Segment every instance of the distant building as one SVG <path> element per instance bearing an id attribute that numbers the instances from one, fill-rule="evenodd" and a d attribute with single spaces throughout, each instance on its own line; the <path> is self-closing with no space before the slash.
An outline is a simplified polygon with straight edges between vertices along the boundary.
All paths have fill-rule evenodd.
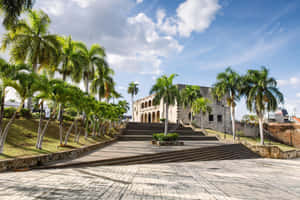
<path id="1" fill-rule="evenodd" d="M 200 127 L 202 122 L 204 128 L 212 129 L 224 132 L 231 132 L 231 127 L 230 108 L 226 104 L 226 100 L 219 101 L 212 98 L 211 92 L 211 88 L 201 86 L 200 91 L 202 96 L 211 100 L 212 104 L 210 105 L 212 108 L 212 112 L 204 115 L 196 115 L 193 117 L 193 121 L 196 125 Z M 165 110 L 163 101 L 162 99 L 159 105 L 153 105 L 153 100 L 156 95 L 152 95 L 140 99 L 135 101 L 133 106 L 134 112 L 133 120 L 137 122 L 150 123 L 160 123 L 160 119 L 165 118 Z M 168 115 L 169 113 L 169 122 L 174 123 L 180 123 L 189 124 L 191 116 L 190 108 L 183 108 L 183 106 L 176 103 L 175 105 L 170 105 Z M 184 89 L 187 85 L 179 84 L 177 85 L 180 90 Z"/>
<path id="2" fill-rule="evenodd" d="M 273 122 L 278 122 L 280 123 L 287 122 L 291 121 L 289 119 L 289 115 L 287 110 L 283 108 L 279 108 L 279 109 L 274 112 L 275 113 L 270 113 L 268 117 L 268 121 Z"/>

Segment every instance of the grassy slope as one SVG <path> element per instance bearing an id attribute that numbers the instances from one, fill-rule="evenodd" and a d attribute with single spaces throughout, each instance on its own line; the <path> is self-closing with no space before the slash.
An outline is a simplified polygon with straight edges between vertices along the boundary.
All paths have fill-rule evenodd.
<path id="1" fill-rule="evenodd" d="M 84 134 L 82 130 L 79 144 L 74 143 L 74 135 L 72 132 L 68 141 L 68 147 L 59 147 L 59 130 L 57 122 L 51 122 L 49 125 L 43 141 L 43 149 L 41 150 L 36 149 L 35 146 L 37 138 L 37 134 L 38 120 L 17 119 L 10 129 L 8 135 L 4 148 L 4 153 L 0 155 L 0 159 L 14 158 L 16 157 L 32 155 L 52 153 L 55 152 L 67 150 L 95 143 L 100 141 L 104 141 L 110 139 L 109 137 L 102 138 L 96 137 L 98 138 L 93 138 L 89 137 L 88 140 L 85 140 L 83 134 Z M 70 123 L 65 123 L 65 129 L 66 131 Z M 7 121 L 5 119 L 5 124 Z"/>
<path id="2" fill-rule="evenodd" d="M 277 146 L 282 150 L 285 151 L 294 150 L 297 148 L 280 143 L 273 141 L 271 141 L 267 139 L 265 139 L 265 144 L 269 144 Z M 243 137 L 239 137 L 241 138 L 239 139 L 247 142 L 253 145 L 259 145 L 260 143 L 260 138 Z M 224 133 L 208 129 L 206 129 L 206 132 L 210 135 L 217 135 L 221 138 L 224 139 Z M 233 136 L 228 134 L 226 134 L 226 139 L 231 140 L 233 140 Z"/>

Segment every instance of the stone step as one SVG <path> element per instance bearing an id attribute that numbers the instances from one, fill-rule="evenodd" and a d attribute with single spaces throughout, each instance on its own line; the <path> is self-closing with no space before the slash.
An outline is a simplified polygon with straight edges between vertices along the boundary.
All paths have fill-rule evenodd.
<path id="1" fill-rule="evenodd" d="M 130 130 L 126 129 L 123 131 L 123 135 L 151 135 L 157 133 L 163 133 L 163 130 L 157 131 L 159 130 Z M 188 136 L 192 136 L 199 135 L 203 136 L 205 135 L 201 132 L 196 132 L 177 130 L 173 130 L 175 131 L 169 131 L 169 133 L 178 133 L 180 135 Z"/>
<path id="2" fill-rule="evenodd" d="M 38 169 L 64 168 L 71 167 L 97 166 L 114 165 L 119 165 L 142 164 L 155 163 L 178 162 L 203 161 L 215 160 L 236 159 L 242 159 L 259 158 L 259 156 L 255 154 L 240 144 L 232 144 L 228 145 L 223 145 L 210 147 L 206 147 L 191 149 L 173 151 L 157 153 L 153 154 L 148 154 L 136 156 L 125 157 L 110 159 L 99 160 L 84 162 L 72 163 L 56 165 L 38 167 Z"/>
<path id="3" fill-rule="evenodd" d="M 153 139 L 152 135 L 121 135 L 119 139 L 121 141 L 151 141 Z M 204 136 L 198 135 L 200 136 L 179 136 L 179 139 L 177 139 L 181 141 L 188 140 L 193 141 L 197 140 L 197 141 L 201 140 L 213 141 L 217 141 L 218 139 L 216 137 L 212 136 Z"/>

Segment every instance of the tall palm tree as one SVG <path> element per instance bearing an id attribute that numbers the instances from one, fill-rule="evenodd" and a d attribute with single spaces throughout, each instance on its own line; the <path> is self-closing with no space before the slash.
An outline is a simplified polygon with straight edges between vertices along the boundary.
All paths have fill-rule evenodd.
<path id="1" fill-rule="evenodd" d="M 26 99 L 33 96 L 35 92 L 39 91 L 40 87 L 38 80 L 38 76 L 37 74 L 33 72 L 29 73 L 25 72 L 19 72 L 14 78 L 13 80 L 5 80 L 7 81 L 7 85 L 15 89 L 15 91 L 19 94 L 21 101 L 21 102 L 18 108 L 12 117 L 6 125 L 4 129 L 1 133 L 0 140 L 0 153 L 4 152 L 3 151 L 3 147 L 7 137 L 8 131 L 10 127 L 14 121 L 17 115 L 23 107 L 25 100 Z"/>
<path id="2" fill-rule="evenodd" d="M 190 107 L 191 111 L 190 120 L 191 125 L 192 123 L 193 118 L 192 105 L 193 103 L 196 99 L 201 97 L 202 96 L 200 92 L 200 86 L 195 86 L 187 85 L 181 92 L 181 99 L 182 103 L 185 108 Z"/>
<path id="3" fill-rule="evenodd" d="M 2 129 L 2 122 L 4 114 L 4 108 L 6 92 L 6 88 L 9 86 L 8 84 L 11 79 L 15 79 L 17 74 L 22 71 L 32 72 L 32 67 L 27 65 L 22 64 L 16 65 L 12 65 L 8 63 L 7 64 L 4 60 L 0 60 L 0 70 L 1 88 L 1 99 L 0 118 L 0 133 Z"/>
<path id="4" fill-rule="evenodd" d="M 194 115 L 197 114 L 201 114 L 201 118 L 200 117 L 201 123 L 201 129 L 205 128 L 203 126 L 203 120 L 201 119 L 203 115 L 204 116 L 206 113 L 210 113 L 212 110 L 212 108 L 208 105 L 212 103 L 211 102 L 209 99 L 203 97 L 199 97 L 201 98 L 198 98 L 194 101 L 193 102 L 191 108 L 192 106 L 192 110 Z"/>
<path id="5" fill-rule="evenodd" d="M 97 66 L 96 73 L 94 80 L 92 82 L 91 86 L 91 90 L 93 94 L 98 94 L 98 97 L 100 101 L 104 98 L 106 99 L 106 102 L 114 88 L 114 86 L 115 84 L 112 76 L 114 75 L 114 71 L 110 68 L 106 62 L 104 62 L 102 66 Z"/>
<path id="6" fill-rule="evenodd" d="M 85 63 L 82 67 L 82 73 L 85 86 L 85 91 L 88 95 L 89 93 L 89 85 L 90 81 L 94 79 L 95 75 L 96 69 L 100 67 L 103 67 L 104 64 L 106 64 L 105 59 L 105 51 L 101 46 L 97 44 L 93 44 L 89 50 L 84 43 L 78 43 L 78 47 L 82 56 L 83 56 L 86 62 Z"/>
<path id="7" fill-rule="evenodd" d="M 173 84 L 173 79 L 178 75 L 176 74 L 171 74 L 168 78 L 165 74 L 157 79 L 155 84 L 151 87 L 150 94 L 155 94 L 154 100 L 153 101 L 154 105 L 159 105 L 162 99 L 166 109 L 165 116 L 165 127 L 164 134 L 167 135 L 168 133 L 168 113 L 169 105 L 174 105 L 176 102 L 179 103 L 180 94 L 177 86 Z"/>
<path id="8" fill-rule="evenodd" d="M 32 64 L 34 72 L 37 72 L 38 68 L 40 68 L 56 63 L 59 54 L 58 53 L 60 46 L 57 35 L 49 33 L 49 26 L 51 22 L 49 16 L 42 11 L 29 11 L 27 20 L 20 20 L 16 25 L 14 30 L 9 30 L 4 36 L 2 42 L 2 50 L 10 49 L 11 59 L 16 62 L 26 63 Z"/>
<path id="9" fill-rule="evenodd" d="M 128 92 L 127 90 L 128 94 L 131 94 L 131 98 L 132 104 L 131 109 L 132 107 L 132 120 L 135 121 L 134 116 L 134 107 L 133 109 L 134 101 L 134 96 L 138 94 L 139 90 L 138 86 L 139 84 L 134 82 L 130 82 L 132 83 L 129 83 Z"/>
<path id="10" fill-rule="evenodd" d="M 17 23 L 18 19 L 22 12 L 28 10 L 32 8 L 34 1 L 35 0 L 0 0 L 0 9 L 4 14 L 3 25 L 7 28 L 9 28 Z"/>
<path id="11" fill-rule="evenodd" d="M 57 35 L 49 33 L 48 29 L 51 22 L 49 16 L 42 11 L 28 11 L 28 20 L 21 20 L 15 25 L 13 30 L 9 30 L 4 36 L 2 42 L 2 50 L 10 49 L 10 55 L 13 62 L 20 63 L 27 63 L 33 65 L 33 71 L 37 72 L 38 68 L 43 68 L 57 62 L 58 53 L 60 46 Z M 31 98 L 28 98 L 28 108 L 31 109 Z"/>
<path id="12" fill-rule="evenodd" d="M 284 103 L 284 97 L 277 87 L 277 81 L 269 75 L 269 70 L 262 66 L 261 70 L 248 70 L 247 74 L 245 75 L 242 93 L 246 96 L 246 103 L 247 107 L 250 112 L 255 112 L 257 115 L 259 124 L 260 136 L 262 145 L 264 144 L 264 140 L 263 127 L 264 116 L 267 111 L 275 111 L 277 108 L 279 103 Z"/>
<path id="13" fill-rule="evenodd" d="M 232 125 L 232 131 L 233 137 L 235 140 L 236 133 L 235 135 L 236 130 L 235 125 L 235 108 L 237 103 L 240 99 L 241 93 L 240 95 L 241 87 L 241 77 L 238 73 L 234 71 L 229 67 L 227 68 L 226 68 L 225 72 L 219 73 L 217 76 L 217 81 L 213 86 L 212 92 L 217 98 L 220 101 L 225 98 L 230 109 Z"/>

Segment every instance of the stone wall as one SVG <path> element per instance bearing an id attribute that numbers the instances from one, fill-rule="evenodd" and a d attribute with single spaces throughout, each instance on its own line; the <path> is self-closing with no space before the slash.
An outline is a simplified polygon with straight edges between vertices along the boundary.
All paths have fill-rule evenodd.
<path id="1" fill-rule="evenodd" d="M 236 132 L 238 132 L 238 131 L 243 133 L 243 136 L 252 137 L 258 137 L 259 135 L 259 129 L 258 125 L 244 123 L 238 122 L 236 122 Z"/>
<path id="2" fill-rule="evenodd" d="M 4 171 L 22 169 L 26 169 L 31 168 L 37 166 L 43 165 L 50 162 L 68 159 L 73 159 L 77 158 L 97 149 L 104 147 L 116 141 L 119 138 L 116 138 L 109 141 L 103 142 L 80 148 L 71 150 L 48 154 L 43 155 L 29 156 L 14 159 L 10 159 L 0 160 L 0 172 Z"/>
<path id="3" fill-rule="evenodd" d="M 297 148 L 300 148 L 300 124 L 286 123 L 268 123 L 270 124 L 266 125 L 266 128 L 272 137 L 281 142 L 285 144 L 293 146 Z"/>

